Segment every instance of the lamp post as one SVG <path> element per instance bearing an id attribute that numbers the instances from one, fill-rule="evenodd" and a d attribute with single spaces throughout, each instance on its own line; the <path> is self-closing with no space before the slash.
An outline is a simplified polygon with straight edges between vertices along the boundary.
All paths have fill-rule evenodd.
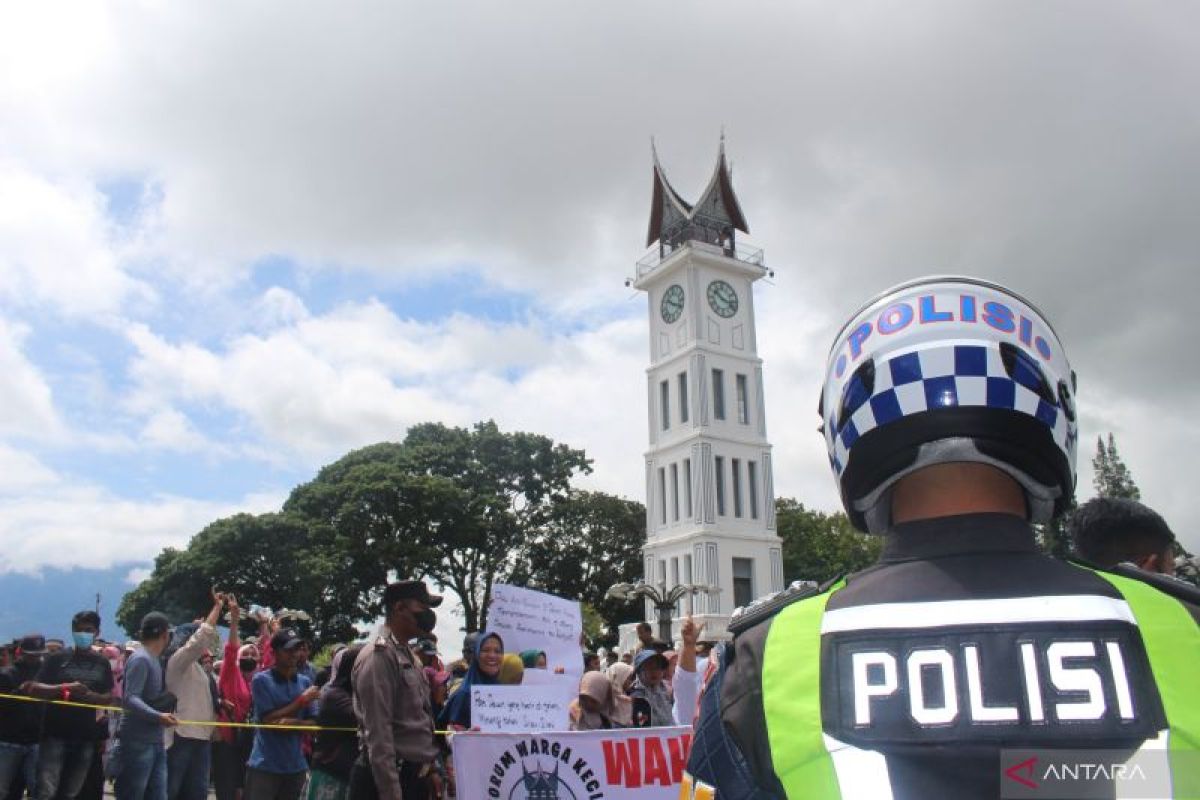
<path id="1" fill-rule="evenodd" d="M 618 583 L 610 587 L 606 593 L 606 597 L 629 602 L 641 598 L 649 600 L 655 608 L 659 630 L 659 638 L 666 643 L 672 643 L 671 625 L 672 617 L 676 605 L 682 597 L 702 593 L 714 593 L 720 591 L 719 587 L 704 585 L 680 584 L 675 586 L 668 591 L 665 586 L 656 587 L 639 579 L 636 583 Z"/>

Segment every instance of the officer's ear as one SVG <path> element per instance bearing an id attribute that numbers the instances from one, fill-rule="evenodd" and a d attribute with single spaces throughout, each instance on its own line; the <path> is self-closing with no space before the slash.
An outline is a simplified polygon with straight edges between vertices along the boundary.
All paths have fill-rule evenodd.
<path id="1" fill-rule="evenodd" d="M 1140 558 L 1135 561 L 1136 566 L 1141 569 L 1148 572 L 1160 572 L 1160 558 L 1158 554 L 1149 554 Z"/>

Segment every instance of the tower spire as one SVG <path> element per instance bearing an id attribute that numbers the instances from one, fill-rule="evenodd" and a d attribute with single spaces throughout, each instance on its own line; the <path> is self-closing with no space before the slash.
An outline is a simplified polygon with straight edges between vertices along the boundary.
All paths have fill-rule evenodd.
<path id="1" fill-rule="evenodd" d="M 661 250 L 669 251 L 689 241 L 699 241 L 720 246 L 732 252 L 734 245 L 735 231 L 749 232 L 749 228 L 732 186 L 732 175 L 725 155 L 725 136 L 723 126 L 720 135 L 716 166 L 700 199 L 694 206 L 686 202 L 672 187 L 666 177 L 659 158 L 655 140 L 651 137 L 653 168 L 652 206 L 647 238 L 647 247 L 658 240 Z"/>

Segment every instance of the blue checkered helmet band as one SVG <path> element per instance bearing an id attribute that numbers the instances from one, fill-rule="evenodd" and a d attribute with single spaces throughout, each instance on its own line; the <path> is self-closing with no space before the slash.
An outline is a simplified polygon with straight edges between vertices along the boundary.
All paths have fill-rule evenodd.
<path id="1" fill-rule="evenodd" d="M 1078 432 L 1074 401 L 1074 377 L 1055 333 L 1039 312 L 1020 297 L 996 285 L 967 278 L 930 278 L 895 287 L 866 305 L 844 328 L 831 351 L 821 406 L 823 427 L 831 466 L 840 483 L 847 510 L 859 497 L 892 476 L 874 474 L 864 486 L 863 473 L 872 467 L 859 462 L 852 487 L 844 480 L 860 439 L 893 426 L 906 432 L 897 439 L 896 448 L 913 448 L 936 439 L 914 441 L 914 427 L 936 437 L 939 426 L 929 423 L 929 415 L 945 409 L 975 408 L 990 412 L 955 416 L 968 429 L 945 436 L 1011 439 L 1002 420 L 1018 413 L 1038 424 L 1016 426 L 1029 441 L 1005 442 L 1005 446 L 1038 451 L 1045 462 L 1054 462 L 1054 478 L 1048 479 L 1044 470 L 1032 469 L 1040 484 L 1051 482 L 1056 495 L 1064 499 L 1072 494 Z M 876 434 L 870 458 L 883 462 L 891 461 L 885 434 Z M 1017 453 L 1018 470 L 1028 470 L 1029 462 Z M 923 423 L 904 423 L 923 414 Z"/>

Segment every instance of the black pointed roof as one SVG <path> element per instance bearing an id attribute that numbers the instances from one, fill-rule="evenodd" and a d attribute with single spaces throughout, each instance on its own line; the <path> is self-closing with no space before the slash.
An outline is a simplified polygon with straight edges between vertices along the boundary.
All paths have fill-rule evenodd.
<path id="1" fill-rule="evenodd" d="M 729 228 L 749 233 L 748 225 L 732 187 L 731 173 L 726 157 L 723 135 L 719 147 L 717 163 L 712 175 L 700 199 L 694 206 L 684 201 L 668 182 L 652 141 L 653 167 L 653 183 L 652 206 L 647 239 L 647 247 L 665 236 L 673 239 L 681 231 L 691 229 L 694 222 L 706 227 Z"/>

